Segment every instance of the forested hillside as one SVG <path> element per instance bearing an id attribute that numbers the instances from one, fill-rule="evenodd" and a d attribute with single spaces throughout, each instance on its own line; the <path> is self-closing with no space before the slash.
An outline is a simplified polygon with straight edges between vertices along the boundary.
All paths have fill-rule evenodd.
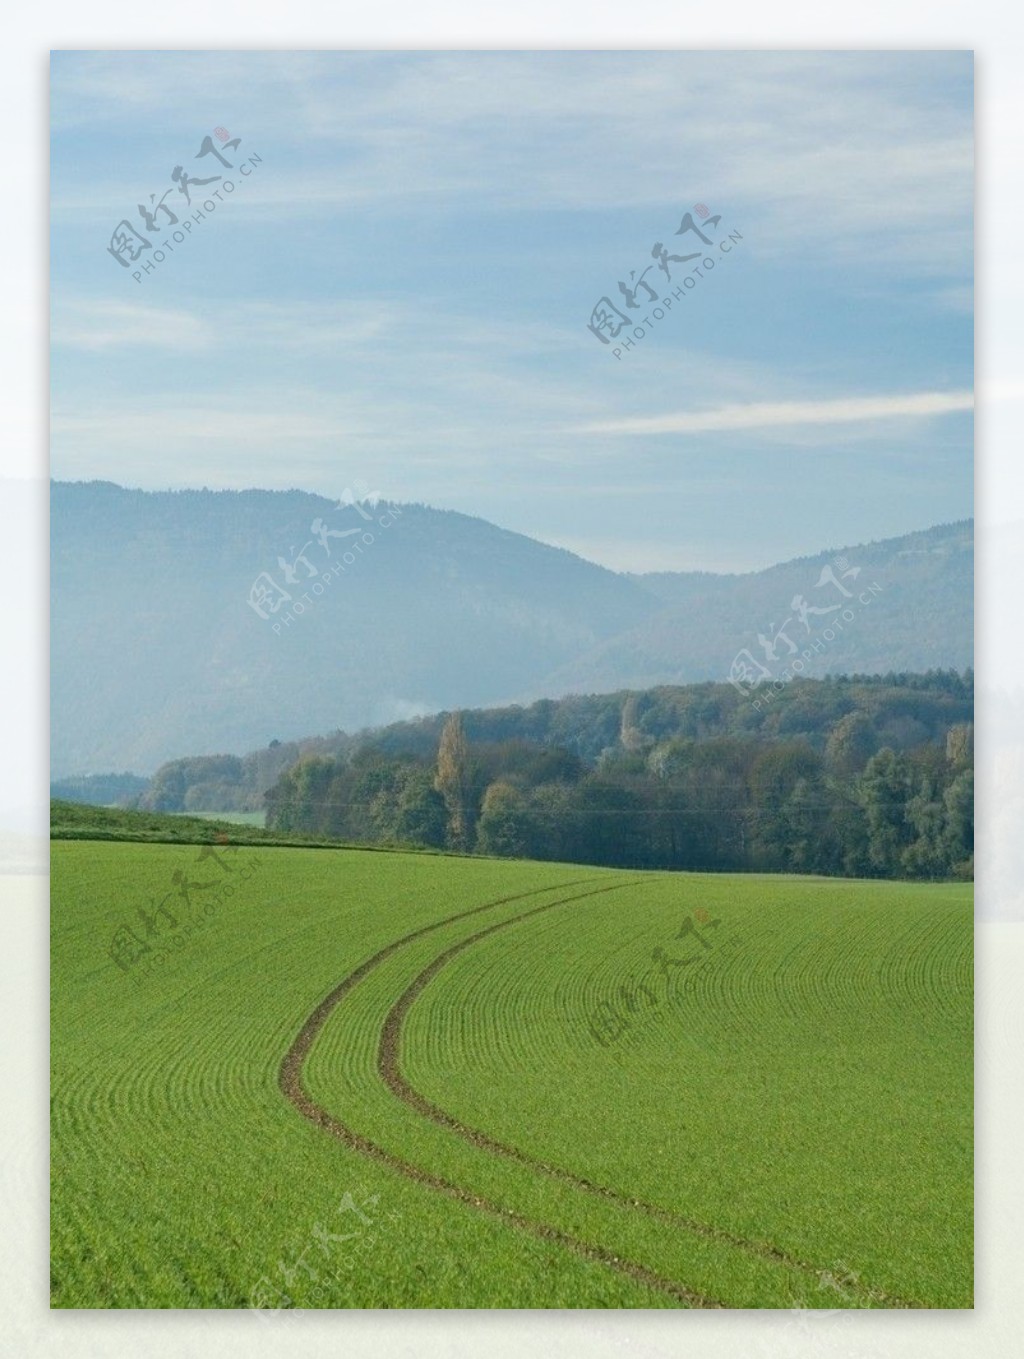
<path id="1" fill-rule="evenodd" d="M 971 876 L 973 848 L 973 675 L 934 673 L 794 681 L 760 707 L 729 685 L 709 684 L 543 701 L 524 707 L 441 714 L 350 737 L 342 734 L 296 744 L 279 744 L 244 757 L 198 757 L 172 762 L 159 770 L 138 805 L 166 811 L 268 808 L 269 827 L 355 843 L 412 844 L 493 854 L 638 867 L 767 870 L 872 876 L 934 878 Z"/>

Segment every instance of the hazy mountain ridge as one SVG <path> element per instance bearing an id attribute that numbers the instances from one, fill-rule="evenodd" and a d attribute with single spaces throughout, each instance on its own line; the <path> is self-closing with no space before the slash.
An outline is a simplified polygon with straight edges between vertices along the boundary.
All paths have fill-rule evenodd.
<path id="1" fill-rule="evenodd" d="M 123 768 L 147 772 L 175 754 L 240 750 L 339 726 L 355 729 L 458 703 L 511 701 L 541 673 L 632 624 L 658 605 L 641 586 L 571 554 L 454 512 L 404 505 L 385 529 L 383 504 L 366 521 L 354 510 L 302 492 L 132 492 L 105 483 L 55 483 L 52 489 L 53 770 L 60 775 Z M 283 582 L 277 559 L 310 541 L 310 525 L 318 516 L 338 531 L 367 530 L 375 538 L 299 617 L 285 627 L 285 606 L 262 620 L 247 602 L 253 581 L 265 570 Z M 338 562 L 351 540 L 330 541 L 331 559 L 315 542 L 306 555 L 318 569 Z M 296 599 L 310 586 L 303 573 Z"/>
<path id="2" fill-rule="evenodd" d="M 812 674 L 966 667 L 971 664 L 971 523 L 952 525 L 738 576 L 692 573 L 625 576 L 467 515 L 412 505 L 374 510 L 369 521 L 350 508 L 300 491 L 141 492 L 93 481 L 52 484 L 52 767 L 57 776 L 125 769 L 145 774 L 175 756 L 246 750 L 339 728 L 351 731 L 442 708 L 491 706 L 580 690 L 618 689 L 724 678 L 738 649 L 755 646 L 757 629 L 781 618 L 794 590 L 811 596 L 815 565 L 843 554 L 884 590 L 853 627 L 807 671 Z M 374 533 L 374 542 L 293 622 L 274 631 L 286 607 L 262 620 L 246 602 L 261 571 L 283 581 L 277 561 L 311 542 L 310 524 L 318 517 L 338 532 L 354 528 Z M 336 564 L 350 539 L 305 548 L 318 570 Z"/>
<path id="3" fill-rule="evenodd" d="M 659 596 L 664 605 L 656 614 L 546 677 L 547 687 L 558 692 L 626 687 L 642 690 L 656 685 L 728 678 L 733 660 L 744 648 L 760 663 L 769 661 L 757 639 L 790 619 L 789 635 L 798 652 L 779 643 L 777 662 L 768 665 L 775 677 L 816 639 L 823 645 L 803 672 L 812 675 L 965 669 L 973 665 L 973 521 L 967 520 L 868 544 L 829 550 L 748 574 L 718 576 L 708 573 L 661 573 L 630 577 Z M 821 608 L 840 601 L 856 614 L 832 639 L 822 638 L 833 616 L 811 615 L 805 628 L 791 606 L 798 596 Z M 832 568 L 849 601 L 835 590 L 816 594 L 819 572 L 841 560 L 858 575 L 844 580 L 839 568 Z M 858 596 L 873 584 L 881 590 L 863 605 Z"/>

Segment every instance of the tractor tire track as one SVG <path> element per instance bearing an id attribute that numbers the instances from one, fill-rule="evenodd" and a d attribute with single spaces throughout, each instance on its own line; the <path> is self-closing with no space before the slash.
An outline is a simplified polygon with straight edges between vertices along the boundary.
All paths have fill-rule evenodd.
<path id="1" fill-rule="evenodd" d="M 724 1308 L 726 1304 L 704 1296 L 682 1284 L 665 1278 L 644 1266 L 511 1210 L 400 1158 L 337 1119 L 312 1099 L 302 1084 L 302 1068 L 316 1037 L 339 1002 L 370 972 L 409 943 L 447 925 L 518 900 L 594 881 L 593 877 L 511 895 L 456 914 L 413 931 L 384 947 L 354 970 L 325 997 L 308 1018 L 280 1064 L 278 1085 L 286 1099 L 309 1121 L 355 1150 L 405 1177 L 542 1240 L 560 1245 L 578 1256 L 608 1266 L 634 1281 L 668 1295 L 690 1308 Z M 553 904 L 608 891 L 619 890 L 627 884 L 613 884 Z"/>
<path id="2" fill-rule="evenodd" d="M 580 898 L 572 897 L 547 903 L 488 926 L 449 947 L 422 970 L 393 1005 L 385 1019 L 378 1050 L 378 1072 L 393 1094 L 423 1117 L 456 1134 L 474 1146 L 523 1165 L 587 1193 L 606 1199 L 698 1236 L 714 1240 L 771 1261 L 816 1276 L 819 1280 L 831 1276 L 831 1271 L 802 1260 L 770 1242 L 753 1241 L 716 1226 L 692 1219 L 573 1174 L 564 1168 L 548 1163 L 466 1124 L 436 1104 L 411 1085 L 401 1070 L 402 1031 L 407 1014 L 421 993 L 449 962 L 474 944 L 498 931 Z M 903 1299 L 880 1289 L 872 1289 L 860 1283 L 844 1283 L 844 1288 L 863 1299 L 881 1303 L 883 1308 L 902 1309 L 928 1308 L 926 1303 Z"/>

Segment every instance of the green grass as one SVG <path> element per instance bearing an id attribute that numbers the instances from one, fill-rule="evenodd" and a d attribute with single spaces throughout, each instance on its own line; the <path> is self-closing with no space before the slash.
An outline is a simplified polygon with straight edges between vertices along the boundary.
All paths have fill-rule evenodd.
<path id="1" fill-rule="evenodd" d="M 265 829 L 262 813 L 166 813 L 114 808 L 50 799 L 50 835 L 53 840 L 100 840 L 160 843 L 214 844 L 220 836 L 235 845 L 272 845 L 333 848 L 343 847 L 340 842 L 289 832 Z M 365 845 L 357 847 L 368 853 L 382 850 L 379 845 Z M 408 853 L 438 853 L 433 850 L 402 847 Z"/>
<path id="2" fill-rule="evenodd" d="M 52 1292 L 54 1307 L 246 1307 L 265 1278 L 303 1307 L 674 1307 L 709 1301 L 735 1307 L 971 1306 L 972 917 L 970 887 L 651 873 L 425 855 L 248 844 L 200 862 L 198 845 L 70 839 L 53 844 L 53 995 Z M 122 971 L 107 953 L 114 931 L 175 889 L 175 872 L 192 881 L 236 880 L 248 877 L 230 897 L 193 888 L 195 906 L 220 900 L 186 939 L 181 898 L 151 944 L 165 948 Z M 344 993 L 313 1039 L 300 1079 L 324 1123 L 318 1127 L 287 1100 L 278 1081 L 282 1060 L 316 1006 L 353 970 L 416 930 Z M 602 1046 L 590 1028 L 596 1006 L 652 976 L 652 951 L 699 958 L 670 997 L 664 980 L 617 1038 Z M 701 928 L 711 947 L 675 935 L 695 909 L 722 923 Z M 387 1017 L 420 975 L 449 950 L 452 955 L 413 992 L 397 1023 Z M 379 1071 L 381 1031 L 392 1035 L 390 1087 Z M 349 1192 L 370 1221 L 336 1210 Z"/>

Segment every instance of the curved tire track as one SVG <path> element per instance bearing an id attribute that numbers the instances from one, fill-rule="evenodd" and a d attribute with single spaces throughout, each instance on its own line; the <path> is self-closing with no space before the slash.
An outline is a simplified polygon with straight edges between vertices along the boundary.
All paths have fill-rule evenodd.
<path id="1" fill-rule="evenodd" d="M 726 1304 L 702 1295 L 684 1285 L 665 1278 L 646 1267 L 504 1207 L 406 1161 L 343 1123 L 312 1099 L 302 1084 L 302 1067 L 314 1041 L 336 1006 L 367 974 L 407 944 L 445 926 L 511 902 L 596 880 L 592 878 L 554 885 L 498 899 L 419 928 L 384 947 L 349 974 L 312 1012 L 284 1057 L 279 1070 L 279 1086 L 283 1094 L 305 1118 L 356 1151 L 419 1183 L 541 1239 L 559 1244 L 580 1257 L 606 1265 L 634 1281 L 668 1295 L 691 1308 L 724 1308 Z M 548 904 L 554 905 L 621 888 L 629 884 L 618 883 Z"/>
<path id="2" fill-rule="evenodd" d="M 421 993 L 449 962 L 472 945 L 496 932 L 578 898 L 573 897 L 545 904 L 493 924 L 451 945 L 418 974 L 387 1013 L 378 1048 L 378 1072 L 393 1094 L 426 1119 L 449 1130 L 475 1146 L 514 1161 L 585 1192 L 612 1201 L 703 1238 L 712 1239 L 760 1257 L 822 1278 L 831 1272 L 792 1255 L 770 1242 L 754 1241 L 715 1226 L 692 1219 L 576 1175 L 563 1168 L 544 1161 L 462 1122 L 414 1088 L 401 1071 L 402 1031 L 407 1014 Z M 871 1289 L 861 1284 L 846 1284 L 848 1291 L 864 1299 L 880 1300 L 885 1308 L 902 1309 L 927 1308 L 926 1303 L 905 1300 L 880 1289 Z"/>

